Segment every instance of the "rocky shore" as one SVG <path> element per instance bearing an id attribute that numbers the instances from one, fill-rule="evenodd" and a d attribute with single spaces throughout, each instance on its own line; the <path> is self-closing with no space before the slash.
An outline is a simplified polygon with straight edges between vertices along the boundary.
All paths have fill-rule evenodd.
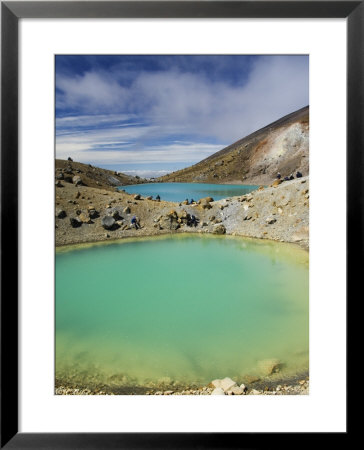
<path id="1" fill-rule="evenodd" d="M 87 387 L 75 387 L 65 384 L 57 384 L 55 391 L 55 395 L 118 395 L 122 394 L 137 395 L 309 395 L 309 381 L 308 376 L 301 375 L 292 380 L 287 380 L 281 379 L 274 381 L 268 379 L 264 380 L 258 378 L 254 381 L 246 384 L 239 384 L 228 377 L 221 379 L 214 380 L 206 386 L 176 387 L 170 386 L 166 388 L 161 387 L 155 389 L 151 389 L 147 387 L 130 387 L 126 388 L 122 391 L 106 387 L 91 388 Z"/>
<path id="2" fill-rule="evenodd" d="M 56 246 L 95 242 L 145 236 L 152 236 L 175 233 L 201 233 L 224 234 L 295 243 L 308 249 L 309 235 L 309 177 L 282 182 L 278 180 L 268 187 L 261 187 L 250 194 L 228 198 L 217 201 L 210 197 L 205 198 L 191 205 L 156 200 L 150 197 L 129 194 L 121 190 L 90 187 L 85 185 L 80 174 L 72 176 L 72 182 L 60 180 L 56 180 L 55 205 Z M 137 216 L 140 222 L 140 229 L 135 229 L 131 223 L 132 216 Z M 65 169 L 59 168 L 56 173 L 68 170 L 71 166 Z"/>

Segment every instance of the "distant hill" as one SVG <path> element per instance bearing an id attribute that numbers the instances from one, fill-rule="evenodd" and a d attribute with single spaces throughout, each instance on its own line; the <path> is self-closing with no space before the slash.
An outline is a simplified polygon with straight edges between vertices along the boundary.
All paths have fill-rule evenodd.
<path id="1" fill-rule="evenodd" d="M 307 106 L 284 117 L 249 135 L 190 167 L 160 177 L 155 181 L 162 182 L 195 182 L 221 184 L 227 183 L 238 184 L 270 184 L 275 178 L 279 171 L 283 177 L 299 171 L 305 176 L 309 174 L 309 107 Z"/>
<path id="2" fill-rule="evenodd" d="M 112 189 L 117 186 L 144 183 L 147 181 L 141 178 L 127 175 L 123 173 L 104 169 L 88 164 L 65 160 L 55 159 L 55 166 L 56 176 L 60 177 L 60 181 L 64 180 L 72 183 L 72 178 L 77 175 L 81 177 L 82 184 L 86 186 L 107 189 Z"/>

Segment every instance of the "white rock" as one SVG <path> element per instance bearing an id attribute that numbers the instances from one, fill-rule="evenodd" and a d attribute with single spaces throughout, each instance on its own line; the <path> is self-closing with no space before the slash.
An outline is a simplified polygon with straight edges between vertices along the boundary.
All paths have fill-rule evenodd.
<path id="1" fill-rule="evenodd" d="M 215 388 L 211 394 L 212 395 L 225 395 L 225 393 L 223 389 L 219 387 Z"/>
<path id="2" fill-rule="evenodd" d="M 254 389 L 252 389 L 250 393 L 250 395 L 259 395 L 260 393 L 258 390 Z"/>
<path id="3" fill-rule="evenodd" d="M 236 395 L 243 395 L 244 391 L 245 390 L 237 386 L 233 386 L 228 392 L 229 394 L 231 391 L 231 394 Z"/>
<path id="4" fill-rule="evenodd" d="M 210 383 L 216 388 L 221 388 L 221 381 L 223 380 L 217 379 L 215 380 L 214 380 Z"/>
<path id="5" fill-rule="evenodd" d="M 236 382 L 235 382 L 230 378 L 227 377 L 222 380 L 221 381 L 221 387 L 225 392 L 229 390 L 234 386 L 236 386 Z"/>

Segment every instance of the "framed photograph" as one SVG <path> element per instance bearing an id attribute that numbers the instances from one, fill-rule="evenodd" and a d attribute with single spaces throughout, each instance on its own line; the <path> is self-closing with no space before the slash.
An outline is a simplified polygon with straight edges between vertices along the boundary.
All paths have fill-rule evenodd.
<path id="1" fill-rule="evenodd" d="M 250 447 L 276 436 L 286 440 L 291 433 L 335 433 L 347 437 L 347 300 L 361 277 L 362 265 L 354 263 L 362 248 L 363 54 L 363 2 L 328 1 L 256 2 L 171 2 L 6 2 L 1 4 L 2 55 L 1 172 L 2 199 L 1 396 L 1 445 L 5 448 L 44 448 L 242 447 Z"/>

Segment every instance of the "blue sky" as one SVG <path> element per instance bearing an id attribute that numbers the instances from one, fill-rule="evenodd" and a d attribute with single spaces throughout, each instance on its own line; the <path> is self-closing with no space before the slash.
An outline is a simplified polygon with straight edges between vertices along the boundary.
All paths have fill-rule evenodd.
<path id="1" fill-rule="evenodd" d="M 309 104 L 309 56 L 199 55 L 148 55 L 144 56 L 122 55 L 56 55 L 56 158 L 65 159 L 70 155 L 74 160 L 128 173 L 149 177 L 161 175 L 193 164 L 254 131 L 287 114 Z"/>

